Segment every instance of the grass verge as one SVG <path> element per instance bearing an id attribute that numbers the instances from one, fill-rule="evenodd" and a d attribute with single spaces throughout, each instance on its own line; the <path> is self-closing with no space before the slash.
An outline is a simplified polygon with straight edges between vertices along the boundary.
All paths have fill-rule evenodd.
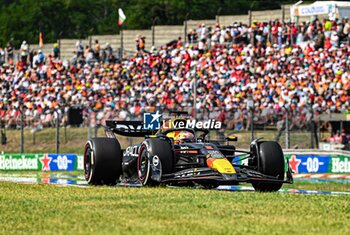
<path id="1" fill-rule="evenodd" d="M 169 188 L 119 188 L 97 187 L 89 188 L 67 187 L 59 187 L 51 185 L 37 185 L 7 183 L 1 182 L 0 187 L 0 230 L 2 234 L 103 234 L 282 234 L 286 233 L 303 234 L 350 234 L 348 223 L 350 219 L 350 213 L 349 196 L 299 195 L 294 194 L 270 193 L 233 192 L 184 188 L 177 189 Z"/>

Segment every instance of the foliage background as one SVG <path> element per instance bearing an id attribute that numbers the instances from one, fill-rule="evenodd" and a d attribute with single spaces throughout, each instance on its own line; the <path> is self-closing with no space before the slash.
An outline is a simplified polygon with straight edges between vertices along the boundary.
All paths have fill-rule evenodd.
<path id="1" fill-rule="evenodd" d="M 186 17 L 189 19 L 213 19 L 218 14 L 223 15 L 246 14 L 248 10 L 275 9 L 280 8 L 282 4 L 290 4 L 296 2 L 292 0 L 261 0 L 257 1 L 243 0 L 34 0 L 0 0 L 0 47 L 6 45 L 8 41 L 12 40 L 17 49 L 23 39 L 31 43 L 38 43 L 38 36 L 40 31 L 43 32 L 44 42 L 53 42 L 60 38 L 82 38 L 92 34 L 110 34 L 117 33 L 119 29 L 117 24 L 118 16 L 118 8 L 122 8 L 127 18 L 123 27 L 127 29 L 146 29 L 152 26 L 153 21 L 158 25 L 169 25 L 182 24 Z"/>

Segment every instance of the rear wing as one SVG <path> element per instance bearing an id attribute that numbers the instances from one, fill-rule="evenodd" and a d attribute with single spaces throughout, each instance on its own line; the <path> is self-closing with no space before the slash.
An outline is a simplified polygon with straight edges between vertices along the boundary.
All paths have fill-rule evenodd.
<path id="1" fill-rule="evenodd" d="M 170 114 L 174 114 L 178 116 L 188 116 L 188 112 L 184 111 L 173 110 L 169 111 Z"/>
<path id="2" fill-rule="evenodd" d="M 123 121 L 107 120 L 106 123 L 106 128 L 116 134 L 124 136 L 137 137 L 144 137 L 147 135 L 153 135 L 158 131 L 156 130 L 147 130 L 143 128 L 143 122 L 141 121 Z"/>

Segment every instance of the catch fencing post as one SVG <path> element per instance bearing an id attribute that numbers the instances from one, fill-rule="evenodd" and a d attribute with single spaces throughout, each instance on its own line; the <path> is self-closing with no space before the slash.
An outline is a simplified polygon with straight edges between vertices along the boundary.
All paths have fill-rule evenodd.
<path id="1" fill-rule="evenodd" d="M 250 122 L 251 130 L 250 137 L 250 141 L 253 141 L 254 139 L 254 126 L 253 124 L 254 120 L 253 116 L 254 112 L 253 107 L 254 109 L 254 101 L 252 95 L 248 95 L 247 109 L 250 114 Z"/>
<path id="2" fill-rule="evenodd" d="M 59 113 L 56 109 L 55 111 L 57 116 L 56 117 L 56 154 L 59 154 L 59 119 L 60 121 L 59 114 Z"/>
<path id="3" fill-rule="evenodd" d="M 285 136 L 286 140 L 285 138 L 286 143 L 285 143 L 286 145 L 286 149 L 289 149 L 290 145 L 290 140 L 289 125 L 289 109 L 287 108 L 285 108 L 286 114 L 285 129 Z"/>
<path id="4" fill-rule="evenodd" d="M 64 124 L 64 138 L 65 140 L 64 142 L 66 145 L 67 141 L 67 131 L 66 124 Z"/>
<path id="5" fill-rule="evenodd" d="M 0 123 L 0 128 L 3 128 L 0 133 L 0 139 L 1 145 L 6 145 L 7 143 L 6 129 L 4 125 L 3 127 Z"/>
<path id="6" fill-rule="evenodd" d="M 311 118 L 310 119 L 310 149 L 313 149 L 314 147 L 314 143 L 313 139 L 314 135 L 314 115 L 312 105 L 310 105 Z"/>
<path id="7" fill-rule="evenodd" d="M 88 128 L 88 139 L 92 138 L 91 137 L 91 110 L 89 107 L 88 112 L 88 118 L 87 122 Z"/>
<path id="8" fill-rule="evenodd" d="M 32 136 L 33 140 L 32 138 L 33 142 L 33 145 L 37 144 L 36 143 L 36 131 L 37 130 L 33 131 Z"/>
<path id="9" fill-rule="evenodd" d="M 197 92 L 197 85 L 196 72 L 194 75 L 194 82 L 193 86 L 194 92 L 194 104 L 193 102 L 194 110 L 194 120 L 196 120 L 197 116 L 196 106 Z"/>
<path id="10" fill-rule="evenodd" d="M 94 136 L 96 139 L 97 135 L 97 115 L 95 111 L 94 120 L 95 123 L 94 128 Z"/>
<path id="11" fill-rule="evenodd" d="M 24 152 L 24 114 L 22 108 L 19 109 L 20 113 L 20 153 L 23 154 Z"/>
<path id="12" fill-rule="evenodd" d="M 321 133 L 320 135 L 321 131 L 321 122 L 320 124 L 321 120 L 320 115 L 318 118 L 317 133 L 317 146 L 318 150 L 320 147 L 320 143 Z"/>
<path id="13" fill-rule="evenodd" d="M 250 108 L 251 118 L 250 116 L 251 120 L 251 127 L 250 140 L 253 141 L 254 139 L 254 126 L 253 121 L 254 123 L 254 116 L 253 118 L 254 112 L 253 107 Z"/>

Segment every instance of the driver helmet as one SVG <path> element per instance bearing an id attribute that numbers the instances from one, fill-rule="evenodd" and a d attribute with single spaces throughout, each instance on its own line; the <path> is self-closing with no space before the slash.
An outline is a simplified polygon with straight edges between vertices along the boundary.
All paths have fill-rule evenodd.
<path id="1" fill-rule="evenodd" d="M 190 133 L 192 132 L 185 131 L 181 131 L 176 135 L 175 135 L 174 139 L 174 143 L 177 144 L 189 142 L 194 142 L 195 140 L 194 134 Z"/>

